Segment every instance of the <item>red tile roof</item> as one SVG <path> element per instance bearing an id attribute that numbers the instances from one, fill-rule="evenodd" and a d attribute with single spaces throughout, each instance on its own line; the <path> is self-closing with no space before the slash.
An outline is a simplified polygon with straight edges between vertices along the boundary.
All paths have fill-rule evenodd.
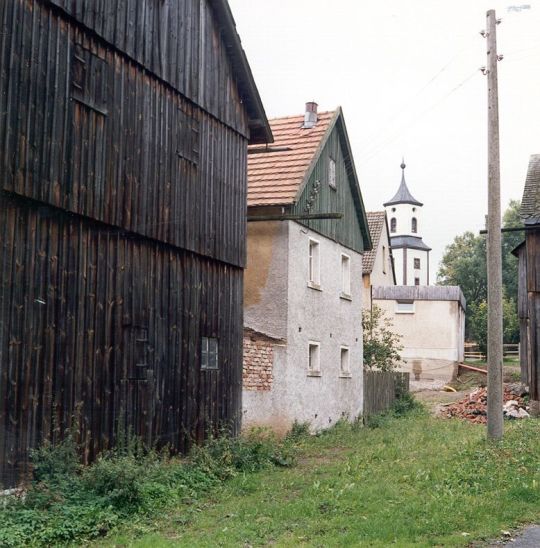
<path id="1" fill-rule="evenodd" d="M 304 115 L 294 116 L 268 120 L 274 137 L 274 143 L 268 149 L 283 148 L 289 149 L 272 152 L 264 152 L 260 145 L 255 145 L 248 147 L 252 151 L 248 156 L 248 206 L 284 205 L 293 203 L 315 155 L 324 137 L 334 118 L 336 111 L 319 113 L 316 125 L 310 129 L 303 129 Z"/>
<path id="2" fill-rule="evenodd" d="M 367 219 L 373 247 L 370 251 L 365 252 L 363 258 L 363 274 L 370 274 L 374 267 L 377 250 L 383 231 L 386 226 L 385 215 L 386 215 L 385 211 L 378 211 L 374 212 L 367 212 Z"/>

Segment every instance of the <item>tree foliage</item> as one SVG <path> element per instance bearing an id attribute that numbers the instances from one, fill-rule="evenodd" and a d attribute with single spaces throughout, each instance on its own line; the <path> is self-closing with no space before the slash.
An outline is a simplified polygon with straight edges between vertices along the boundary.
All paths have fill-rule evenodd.
<path id="1" fill-rule="evenodd" d="M 386 317 L 384 311 L 376 305 L 373 305 L 371 310 L 363 310 L 362 315 L 363 338 L 364 366 L 369 369 L 376 369 L 384 371 L 389 371 L 395 369 L 402 360 L 399 353 L 403 348 L 400 344 L 401 336 L 392 331 L 393 324 L 390 318 Z"/>
<path id="2" fill-rule="evenodd" d="M 487 272 L 486 257 L 486 238 L 481 235 L 476 235 L 469 231 L 456 237 L 452 243 L 447 247 L 438 271 L 438 283 L 442 285 L 456 285 L 460 286 L 467 301 L 467 336 L 478 343 L 481 351 L 484 352 L 487 345 Z M 507 232 L 502 234 L 502 271 L 504 298 L 503 303 L 504 342 L 510 343 L 519 341 L 519 323 L 517 317 L 517 300 L 518 260 L 510 253 L 523 239 L 523 232 Z M 502 227 L 509 228 L 523 226 L 519 216 L 520 201 L 511 200 L 503 216 Z"/>

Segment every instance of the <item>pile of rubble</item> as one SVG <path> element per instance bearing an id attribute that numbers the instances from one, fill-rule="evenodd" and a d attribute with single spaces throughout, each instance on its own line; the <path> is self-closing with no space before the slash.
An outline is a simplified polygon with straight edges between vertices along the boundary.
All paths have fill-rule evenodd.
<path id="1" fill-rule="evenodd" d="M 476 389 L 462 400 L 446 405 L 441 409 L 441 415 L 448 417 L 455 417 L 467 420 L 474 423 L 485 424 L 487 421 L 487 389 L 483 387 Z M 530 417 L 524 398 L 527 392 L 519 383 L 514 385 L 505 385 L 504 388 L 503 398 L 504 402 L 503 409 L 504 416 L 509 419 L 520 419 Z"/>

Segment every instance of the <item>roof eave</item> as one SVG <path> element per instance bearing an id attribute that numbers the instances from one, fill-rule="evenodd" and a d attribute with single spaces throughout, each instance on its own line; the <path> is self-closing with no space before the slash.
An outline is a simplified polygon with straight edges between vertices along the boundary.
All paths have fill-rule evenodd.
<path id="1" fill-rule="evenodd" d="M 253 75 L 239 37 L 231 10 L 227 0 L 209 0 L 209 4 L 213 8 L 223 32 L 222 33 L 233 67 L 238 77 L 238 86 L 241 98 L 248 114 L 248 122 L 250 133 L 249 144 L 272 143 L 274 140 L 261 98 L 254 80 Z"/>
<path id="2" fill-rule="evenodd" d="M 393 201 L 385 202 L 382 206 L 387 207 L 393 205 L 407 204 L 414 205 L 422 207 L 424 204 L 420 202 L 413 200 L 404 200 L 400 201 Z"/>

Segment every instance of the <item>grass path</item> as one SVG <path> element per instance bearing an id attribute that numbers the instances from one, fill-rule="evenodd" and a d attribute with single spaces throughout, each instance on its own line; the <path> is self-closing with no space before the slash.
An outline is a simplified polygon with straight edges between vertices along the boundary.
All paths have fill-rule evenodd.
<path id="1" fill-rule="evenodd" d="M 164 546 L 389 546 L 465 546 L 473 540 L 498 537 L 501 530 L 540 519 L 540 422 L 531 420 L 508 424 L 504 442 L 498 445 L 486 443 L 484 428 L 455 420 L 442 420 L 420 413 L 404 418 L 383 420 L 378 428 L 353 428 L 344 424 L 320 436 L 308 439 L 303 444 L 297 466 L 289 469 L 272 469 L 254 474 L 240 475 L 215 491 L 210 499 L 176 508 L 148 525 L 127 528 L 108 540 L 107 546 L 159 547 Z"/>

